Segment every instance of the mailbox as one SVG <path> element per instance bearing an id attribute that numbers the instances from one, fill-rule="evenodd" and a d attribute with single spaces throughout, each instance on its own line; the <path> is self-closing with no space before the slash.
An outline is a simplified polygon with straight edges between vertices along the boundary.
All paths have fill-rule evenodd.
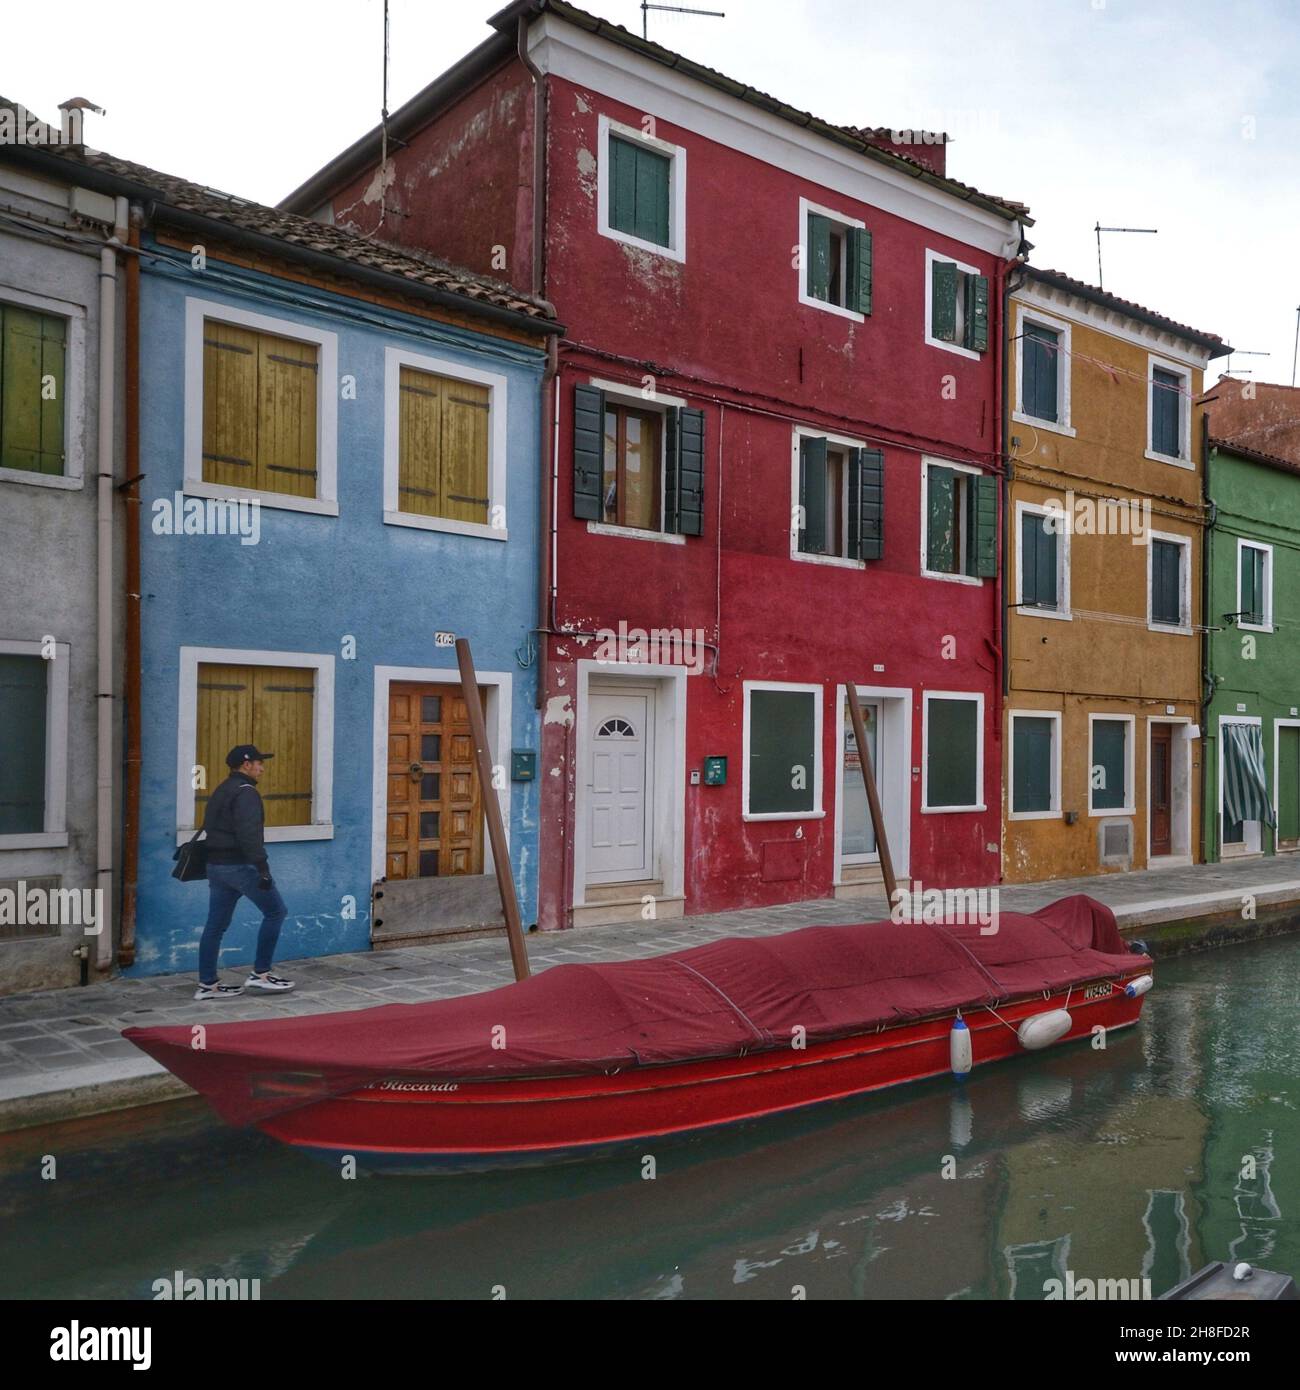
<path id="1" fill-rule="evenodd" d="M 536 753 L 531 750 L 512 750 L 511 757 L 511 781 L 530 781 L 535 780 L 536 766 Z"/>
<path id="2" fill-rule="evenodd" d="M 716 786 L 725 785 L 727 778 L 727 758 L 723 756 L 709 756 L 704 759 L 704 784 L 710 786 Z"/>

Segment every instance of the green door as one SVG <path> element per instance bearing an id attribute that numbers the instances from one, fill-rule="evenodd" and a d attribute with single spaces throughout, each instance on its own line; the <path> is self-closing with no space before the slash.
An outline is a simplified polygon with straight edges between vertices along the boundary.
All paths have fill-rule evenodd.
<path id="1" fill-rule="evenodd" d="M 1277 729 L 1278 747 L 1278 835 L 1279 847 L 1295 847 L 1300 840 L 1300 727 L 1280 725 Z"/>

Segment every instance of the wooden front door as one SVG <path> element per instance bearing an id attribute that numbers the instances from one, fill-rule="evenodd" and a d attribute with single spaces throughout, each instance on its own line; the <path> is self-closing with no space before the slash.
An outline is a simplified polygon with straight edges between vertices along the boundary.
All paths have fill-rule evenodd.
<path id="1" fill-rule="evenodd" d="M 483 873 L 483 822 L 481 796 L 466 706 L 459 686 L 394 681 L 389 687 L 388 770 L 386 876 L 394 880 Z"/>
<path id="2" fill-rule="evenodd" d="M 1151 843 L 1149 852 L 1151 856 L 1171 854 L 1172 769 L 1173 727 L 1164 723 L 1152 723 L 1151 728 L 1150 806 Z"/>

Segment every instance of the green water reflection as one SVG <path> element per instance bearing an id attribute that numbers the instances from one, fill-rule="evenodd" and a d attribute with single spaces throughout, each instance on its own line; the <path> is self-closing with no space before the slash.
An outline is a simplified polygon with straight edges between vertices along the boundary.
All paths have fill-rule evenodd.
<path id="1" fill-rule="evenodd" d="M 186 1276 L 259 1279 L 262 1298 L 490 1298 L 499 1286 L 509 1298 L 794 1298 L 948 1298 L 1041 1299 L 1048 1279 L 1149 1279 L 1155 1295 L 1211 1259 L 1244 1259 L 1300 1276 L 1300 1023 L 1300 937 L 1207 953 L 1161 966 L 1141 1024 L 1099 1052 L 1084 1045 L 1014 1060 L 959 1085 L 945 1080 L 704 1141 L 651 1147 L 657 1176 L 643 1179 L 641 1154 L 602 1163 L 479 1178 L 345 1180 L 259 1136 L 218 1127 L 197 1103 L 10 1137 L 0 1147 L 0 1296 L 151 1298 L 154 1279 Z M 39 1179 L 41 1155 L 56 1157 L 57 1179 Z"/>

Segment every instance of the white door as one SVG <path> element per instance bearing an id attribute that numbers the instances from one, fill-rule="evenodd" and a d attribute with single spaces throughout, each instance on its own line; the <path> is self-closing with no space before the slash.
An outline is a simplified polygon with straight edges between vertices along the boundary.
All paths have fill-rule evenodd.
<path id="1" fill-rule="evenodd" d="M 655 693 L 650 687 L 624 691 L 591 691 L 588 698 L 586 766 L 587 784 L 587 816 L 586 879 L 592 884 L 652 879 L 654 858 L 653 834 Z"/>
<path id="2" fill-rule="evenodd" d="M 841 825 L 841 844 L 842 862 L 846 864 L 878 862 L 879 854 L 857 751 L 855 732 L 846 701 L 844 714 L 842 783 L 843 791 L 843 809 Z M 886 818 L 887 831 L 892 827 L 884 789 L 888 785 L 880 736 L 880 702 L 862 699 L 861 705 L 868 741 L 868 748 L 878 792 Z"/>

